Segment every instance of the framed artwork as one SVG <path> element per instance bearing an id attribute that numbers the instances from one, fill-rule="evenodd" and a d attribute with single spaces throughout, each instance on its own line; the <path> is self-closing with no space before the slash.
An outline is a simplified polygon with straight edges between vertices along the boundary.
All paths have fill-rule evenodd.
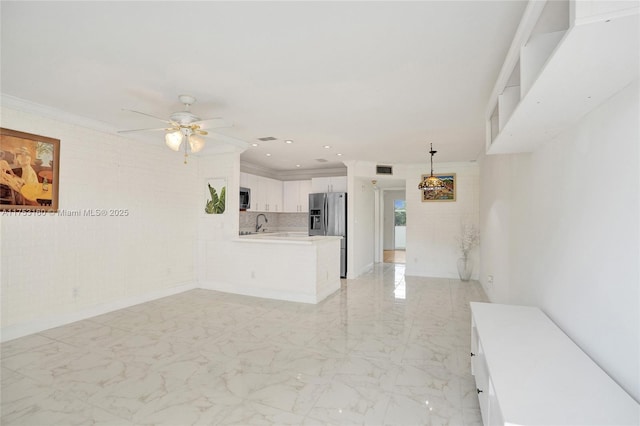
<path id="1" fill-rule="evenodd" d="M 210 178 L 205 181 L 205 200 L 204 212 L 207 214 L 221 214 L 225 212 L 226 206 L 226 178 Z"/>
<path id="2" fill-rule="evenodd" d="M 444 184 L 445 188 L 441 190 L 433 191 L 422 190 L 422 202 L 439 201 L 456 201 L 456 173 L 450 173 L 448 174 L 436 174 L 434 175 L 442 180 Z M 422 180 L 430 175 L 421 175 Z"/>
<path id="3" fill-rule="evenodd" d="M 60 140 L 48 137 L 26 133 L 8 129 L 0 128 L 0 210 L 23 210 L 56 212 L 58 208 Z"/>

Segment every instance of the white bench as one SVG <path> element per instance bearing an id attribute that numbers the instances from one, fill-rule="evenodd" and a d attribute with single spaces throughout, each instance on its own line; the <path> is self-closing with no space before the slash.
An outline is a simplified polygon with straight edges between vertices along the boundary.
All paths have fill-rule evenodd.
<path id="1" fill-rule="evenodd" d="M 640 425 L 640 405 L 631 397 L 600 368 L 539 309 L 531 307 L 472 302 L 471 367 L 476 383 L 483 425 Z"/>

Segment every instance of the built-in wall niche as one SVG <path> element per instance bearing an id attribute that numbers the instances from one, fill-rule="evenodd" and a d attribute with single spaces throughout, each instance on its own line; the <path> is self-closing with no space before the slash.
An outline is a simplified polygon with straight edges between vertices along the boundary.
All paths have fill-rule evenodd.
<path id="1" fill-rule="evenodd" d="M 495 100 L 495 106 L 489 118 L 489 140 L 491 144 L 502 131 L 509 119 L 536 79 L 545 64 L 569 27 L 570 5 L 569 0 L 537 2 L 538 8 L 529 7 L 525 16 L 530 16 L 528 21 L 522 21 L 519 29 L 521 46 L 512 46 L 512 55 L 504 64 L 501 77 L 501 89 Z"/>
<path id="2" fill-rule="evenodd" d="M 569 28 L 570 2 L 566 0 L 564 1 L 548 1 L 542 10 L 541 14 L 534 27 L 529 38 L 520 50 L 520 98 L 524 98 L 538 76 L 544 65 L 551 56 L 553 52 Z"/>
<path id="3" fill-rule="evenodd" d="M 514 66 L 504 88 L 497 98 L 495 107 L 490 118 L 490 140 L 492 141 L 496 138 L 515 109 L 521 99 L 520 80 L 520 60 Z"/>
<path id="4" fill-rule="evenodd" d="M 488 103 L 486 121 L 488 154 L 531 152 L 541 143 L 551 139 L 637 78 L 639 44 L 637 35 L 639 2 L 613 2 L 594 0 L 575 0 L 545 1 L 529 1 Z"/>

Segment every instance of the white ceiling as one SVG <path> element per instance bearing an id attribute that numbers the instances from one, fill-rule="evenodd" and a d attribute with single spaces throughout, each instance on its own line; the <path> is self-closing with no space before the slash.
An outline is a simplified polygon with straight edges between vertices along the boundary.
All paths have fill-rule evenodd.
<path id="1" fill-rule="evenodd" d="M 305 169 L 334 166 L 344 160 L 367 160 L 386 164 L 427 162 L 430 141 L 438 151 L 435 161 L 464 161 L 476 159 L 484 147 L 484 117 L 486 104 L 525 6 L 523 1 L 321 2 L 1 2 L 1 93 L 100 121 L 120 130 L 163 126 L 155 120 L 121 110 L 127 108 L 163 117 L 182 108 L 177 95 L 190 94 L 199 100 L 191 109 L 202 118 L 221 116 L 234 126 L 216 132 L 250 143 L 261 143 L 242 153 L 242 160 L 277 170 Z M 163 143 L 162 132 L 132 137 L 132 143 Z M 276 141 L 260 142 L 256 138 L 274 136 Z"/>

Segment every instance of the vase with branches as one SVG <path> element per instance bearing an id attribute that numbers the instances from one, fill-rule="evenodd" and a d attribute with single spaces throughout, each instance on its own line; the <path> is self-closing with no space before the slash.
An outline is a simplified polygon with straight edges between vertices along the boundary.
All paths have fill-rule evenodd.
<path id="1" fill-rule="evenodd" d="M 469 254 L 473 248 L 479 245 L 479 232 L 476 226 L 472 224 L 463 224 L 461 226 L 461 232 L 457 239 L 458 241 L 458 246 L 462 257 L 458 259 L 457 265 L 459 274 L 461 281 L 469 281 L 473 270 L 473 264 L 469 258 Z"/>

